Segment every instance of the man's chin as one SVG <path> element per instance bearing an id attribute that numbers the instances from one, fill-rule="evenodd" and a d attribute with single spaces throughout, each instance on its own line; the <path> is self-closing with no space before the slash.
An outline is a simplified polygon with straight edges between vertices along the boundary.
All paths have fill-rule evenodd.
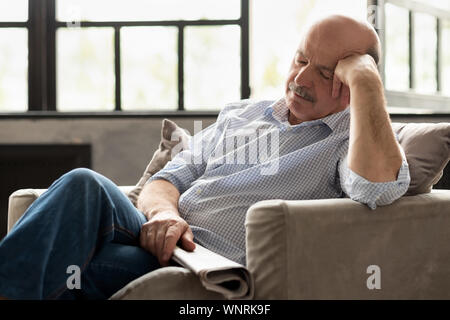
<path id="1" fill-rule="evenodd" d="M 289 111 L 288 115 L 288 119 L 291 124 L 298 124 L 305 121 L 309 121 L 311 117 L 311 115 L 307 112 L 305 112 L 306 110 L 297 104 L 292 103 L 288 103 L 287 106 Z"/>
<path id="2" fill-rule="evenodd" d="M 294 119 L 299 123 L 302 122 L 314 120 L 321 118 L 321 114 L 318 114 L 318 110 L 314 103 L 304 100 L 300 102 L 291 98 L 286 100 L 286 104 L 289 110 L 289 120 Z"/>
<path id="3" fill-rule="evenodd" d="M 310 110 L 314 108 L 314 103 L 305 99 L 295 96 L 293 97 L 289 97 L 286 101 L 289 108 L 291 112 L 297 113 L 299 114 L 307 112 L 307 110 Z"/>

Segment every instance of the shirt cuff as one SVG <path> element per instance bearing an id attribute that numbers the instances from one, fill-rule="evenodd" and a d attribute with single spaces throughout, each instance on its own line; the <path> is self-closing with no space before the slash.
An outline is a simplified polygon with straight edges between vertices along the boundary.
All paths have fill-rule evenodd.
<path id="1" fill-rule="evenodd" d="M 354 172 L 348 167 L 348 176 L 344 183 L 345 189 L 347 194 L 351 199 L 365 204 L 373 210 L 378 206 L 388 205 L 399 198 L 407 192 L 410 181 L 410 177 L 408 163 L 404 157 L 396 181 L 386 182 L 372 182 L 366 179 Z"/>

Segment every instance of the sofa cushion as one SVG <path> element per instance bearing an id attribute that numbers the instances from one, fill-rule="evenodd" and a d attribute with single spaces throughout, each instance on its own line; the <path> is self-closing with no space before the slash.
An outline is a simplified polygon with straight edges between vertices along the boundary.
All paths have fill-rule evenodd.
<path id="1" fill-rule="evenodd" d="M 443 174 L 443 171 L 450 158 L 450 123 L 392 123 L 393 131 L 398 135 L 400 145 L 403 147 L 409 165 L 411 180 L 409 188 L 406 195 L 413 195 L 423 193 L 429 193 L 433 185 L 437 183 Z"/>
<path id="2" fill-rule="evenodd" d="M 170 161 L 175 155 L 189 147 L 190 135 L 186 130 L 180 127 L 172 121 L 167 119 L 162 120 L 161 139 L 158 149 L 154 153 L 151 159 L 138 182 L 132 190 L 128 193 L 128 197 L 136 207 L 138 197 L 143 187 L 149 178 L 164 167 L 168 161 Z"/>

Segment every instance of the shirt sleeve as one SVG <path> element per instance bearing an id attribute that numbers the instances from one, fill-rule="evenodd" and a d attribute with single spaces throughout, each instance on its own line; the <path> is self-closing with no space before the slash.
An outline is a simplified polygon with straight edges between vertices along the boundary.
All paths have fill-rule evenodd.
<path id="1" fill-rule="evenodd" d="M 172 183 L 178 190 L 181 194 L 187 190 L 195 180 L 202 176 L 205 171 L 208 159 L 214 150 L 223 133 L 226 123 L 226 116 L 229 111 L 243 107 L 239 104 L 229 104 L 219 114 L 215 123 L 195 134 L 190 141 L 189 148 L 179 153 L 170 161 L 162 169 L 147 180 L 146 184 L 154 180 L 163 179 Z"/>
<path id="2" fill-rule="evenodd" d="M 373 210 L 378 206 L 389 205 L 407 192 L 410 182 L 409 167 L 404 153 L 401 147 L 400 148 L 403 160 L 396 181 L 386 182 L 371 182 L 354 172 L 348 167 L 346 155 L 339 163 L 339 172 L 341 187 L 345 194 L 351 199 L 365 204 Z"/>

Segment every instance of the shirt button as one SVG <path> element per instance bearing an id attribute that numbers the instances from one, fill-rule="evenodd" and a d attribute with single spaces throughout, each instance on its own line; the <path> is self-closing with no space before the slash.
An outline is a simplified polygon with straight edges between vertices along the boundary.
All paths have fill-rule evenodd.
<path id="1" fill-rule="evenodd" d="M 196 192 L 198 195 L 203 191 L 201 189 L 197 189 Z"/>
<path id="2" fill-rule="evenodd" d="M 291 127 L 289 125 L 286 130 L 289 131 L 291 130 Z"/>

